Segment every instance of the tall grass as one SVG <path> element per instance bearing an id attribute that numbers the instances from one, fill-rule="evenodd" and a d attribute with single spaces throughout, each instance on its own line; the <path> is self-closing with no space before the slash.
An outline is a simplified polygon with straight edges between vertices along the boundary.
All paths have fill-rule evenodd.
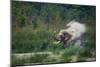
<path id="1" fill-rule="evenodd" d="M 53 44 L 54 40 L 53 36 L 54 38 L 54 34 L 51 33 L 53 32 L 49 32 L 46 30 L 34 30 L 30 28 L 31 29 L 25 28 L 24 27 L 21 31 L 13 32 L 12 38 L 13 36 L 12 40 L 13 39 L 12 43 L 13 41 L 12 46 L 12 52 L 17 53 L 31 52 L 38 51 L 53 50 L 58 49 L 63 47 L 59 47 L 62 46 L 62 44 L 58 44 L 57 46 L 57 44 Z"/>
<path id="2" fill-rule="evenodd" d="M 21 53 L 31 53 L 46 52 L 52 52 L 52 54 L 51 55 L 47 55 L 43 54 L 34 55 L 30 58 L 19 59 L 13 56 L 12 59 L 12 65 L 17 65 L 32 64 L 42 64 L 51 63 L 66 62 L 70 62 L 85 61 L 89 61 L 91 59 L 96 57 L 95 46 L 96 46 L 95 43 L 95 26 L 89 25 L 87 29 L 87 31 L 84 35 L 83 40 L 83 45 L 84 47 L 80 49 L 81 48 L 76 47 L 72 47 L 74 46 L 68 48 L 64 48 L 62 43 L 57 44 L 53 43 L 55 42 L 54 37 L 56 33 L 57 35 L 57 32 L 55 33 L 52 27 L 52 25 L 49 30 L 45 29 L 46 28 L 42 26 L 44 25 L 41 25 L 35 29 L 32 28 L 34 27 L 30 25 L 25 27 L 24 27 L 17 31 L 13 31 L 12 34 L 12 54 Z M 90 58 L 89 60 L 87 59 Z M 93 60 L 95 60 L 94 58 Z"/>

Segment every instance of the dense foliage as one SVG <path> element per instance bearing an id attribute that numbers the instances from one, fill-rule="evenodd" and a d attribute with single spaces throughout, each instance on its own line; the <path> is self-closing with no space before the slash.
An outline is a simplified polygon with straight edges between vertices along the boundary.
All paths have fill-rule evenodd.
<path id="1" fill-rule="evenodd" d="M 44 51 L 42 52 L 49 51 L 50 51 L 54 53 L 59 53 L 57 54 L 58 56 L 60 51 L 62 51 L 64 53 L 60 55 L 61 59 L 65 59 L 63 60 L 59 60 L 59 62 L 69 62 L 69 57 L 73 56 L 74 55 L 76 56 L 78 53 L 78 58 L 80 58 L 76 61 L 82 61 L 79 59 L 82 59 L 84 57 L 95 57 L 95 34 L 96 36 L 95 31 L 96 22 L 95 20 L 96 18 L 95 13 L 96 7 L 94 6 L 87 6 L 64 4 L 57 4 L 45 3 L 27 2 L 16 1 L 12 1 L 12 36 L 12 53 L 26 53 L 37 52 Z M 85 45 L 84 49 L 68 48 L 68 49 L 63 48 L 62 43 L 58 44 L 52 43 L 56 40 L 54 40 L 54 36 L 58 33 L 59 30 L 65 28 L 65 26 L 70 20 L 75 20 L 80 22 L 86 24 L 87 27 L 87 31 L 84 36 L 84 40 L 83 40 Z M 24 60 L 27 62 L 34 62 L 32 63 L 38 62 L 42 62 L 43 57 L 40 57 L 40 61 L 36 60 L 36 58 L 32 57 L 35 60 L 33 61 L 32 59 L 29 61 Z M 13 59 L 13 64 L 17 65 L 17 60 L 19 59 Z M 49 59 L 45 60 L 45 62 L 50 61 L 50 57 Z M 25 62 L 18 62 L 18 64 L 22 64 Z M 52 59 L 51 61 L 53 62 L 57 60 Z"/>

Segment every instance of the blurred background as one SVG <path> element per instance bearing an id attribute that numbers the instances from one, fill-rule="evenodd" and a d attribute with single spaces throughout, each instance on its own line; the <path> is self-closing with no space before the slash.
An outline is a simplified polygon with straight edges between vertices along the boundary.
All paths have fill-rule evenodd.
<path id="1" fill-rule="evenodd" d="M 79 5 L 63 4 L 56 4 L 46 3 L 32 2 L 16 1 L 12 1 L 11 9 L 12 17 L 11 15 L 12 21 L 12 41 L 11 50 L 12 48 L 11 55 L 11 59 L 12 65 L 17 65 L 34 64 L 40 64 L 57 63 L 76 62 L 91 61 L 95 61 L 96 53 L 96 7 L 94 6 Z M 84 48 L 81 49 L 76 47 L 67 48 L 63 48 L 63 44 L 62 43 L 58 44 L 55 44 L 54 41 L 54 36 L 62 29 L 64 29 L 66 24 L 72 20 L 75 20 L 80 22 L 86 24 L 87 30 L 84 36 L 83 44 L 85 44 Z"/>

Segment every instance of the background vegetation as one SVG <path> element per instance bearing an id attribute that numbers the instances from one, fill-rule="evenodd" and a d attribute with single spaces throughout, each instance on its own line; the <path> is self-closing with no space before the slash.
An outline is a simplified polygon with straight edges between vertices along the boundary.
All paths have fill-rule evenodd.
<path id="1" fill-rule="evenodd" d="M 12 22 L 12 48 L 11 46 L 12 52 L 11 57 L 12 65 L 16 65 L 31 64 L 36 64 L 43 63 L 41 64 L 51 63 L 68 62 L 88 61 L 96 60 L 95 59 L 95 53 L 96 47 L 95 49 L 96 44 L 95 42 L 95 38 L 96 32 L 95 34 L 96 19 L 96 15 L 95 17 L 96 11 L 95 12 L 96 8 L 95 6 L 88 6 L 64 4 L 57 4 L 45 3 L 27 2 L 16 1 L 12 1 Z M 74 47 L 68 48 L 63 48 L 63 47 L 62 43 L 58 44 L 56 44 L 55 45 L 54 40 L 55 42 L 54 37 L 59 31 L 61 29 L 65 28 L 65 26 L 70 20 L 75 20 L 80 22 L 86 24 L 87 28 L 87 31 L 84 36 L 83 44 L 86 45 L 82 49 Z M 31 57 L 27 58 L 22 58 L 24 59 L 17 58 L 14 54 L 32 53 L 37 53 L 39 52 L 47 52 L 46 54 L 31 54 Z M 52 52 L 49 55 L 48 52 Z M 24 56 L 23 54 L 22 56 Z"/>

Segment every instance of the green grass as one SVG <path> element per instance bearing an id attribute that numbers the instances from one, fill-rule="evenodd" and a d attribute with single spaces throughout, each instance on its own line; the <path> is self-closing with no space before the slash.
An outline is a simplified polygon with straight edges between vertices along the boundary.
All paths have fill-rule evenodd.
<path id="1" fill-rule="evenodd" d="M 56 33 L 55 34 L 52 30 L 48 31 L 46 30 L 48 29 L 43 29 L 40 27 L 39 29 L 39 27 L 34 30 L 32 27 L 33 26 L 29 26 L 21 28 L 19 31 L 13 31 L 12 36 L 12 54 L 21 53 L 33 53 L 44 52 L 48 52 L 48 51 L 52 52 L 52 55 L 47 55 L 43 54 L 39 55 L 41 54 L 34 55 L 30 58 L 26 58 L 22 59 L 17 58 L 14 56 L 10 57 L 12 58 L 11 62 L 12 60 L 12 65 L 17 65 L 32 64 L 41 64 L 52 63 L 67 62 L 73 62 L 84 61 L 88 61 L 90 60 L 85 60 L 89 58 L 90 59 L 94 58 L 96 57 L 95 46 L 95 31 L 93 26 L 90 26 L 87 30 L 87 31 L 84 36 L 83 42 L 84 46 L 85 47 L 81 49 L 79 48 L 74 47 L 64 48 L 62 43 L 56 44 L 54 43 L 55 41 L 53 37 L 54 37 Z M 51 27 L 50 29 L 52 29 Z"/>
<path id="2" fill-rule="evenodd" d="M 96 29 L 95 12 L 96 7 L 94 6 L 89 6 L 71 5 L 61 5 L 55 4 L 57 5 L 51 4 L 42 4 L 38 3 L 16 2 L 12 2 L 12 42 L 11 51 L 12 49 L 11 55 L 12 53 L 11 60 L 12 61 L 11 64 L 13 65 L 17 65 L 32 64 L 36 64 L 40 63 L 42 64 L 51 63 L 68 62 L 86 61 L 89 61 L 91 59 L 96 57 L 96 35 Z M 62 43 L 56 44 L 54 38 L 57 33 L 58 35 L 58 33 L 61 29 L 65 29 L 66 28 L 66 24 L 73 19 L 77 20 L 75 21 L 80 21 L 80 23 L 82 23 L 86 24 L 87 30 L 83 37 L 83 42 L 84 48 L 80 49 L 81 48 L 72 47 L 72 46 L 68 48 L 64 48 Z M 19 57 L 19 58 L 13 55 L 13 54 L 32 53 L 38 53 L 40 52 L 50 52 L 53 54 L 38 54 L 32 55 L 32 56 L 27 58 L 26 56 Z M 74 45 L 73 42 L 72 44 Z M 89 60 L 87 59 L 89 58 Z"/>
<path id="3" fill-rule="evenodd" d="M 13 53 L 17 53 L 32 52 L 40 51 L 51 50 L 60 49 L 61 48 L 62 50 L 62 44 L 53 44 L 54 41 L 53 34 L 50 34 L 53 32 L 48 32 L 43 30 L 41 31 L 34 32 L 34 30 L 31 30 L 26 28 L 26 30 L 23 30 L 18 32 L 14 32 L 12 37 L 13 37 L 12 49 Z"/>
<path id="4" fill-rule="evenodd" d="M 66 62 L 64 63 L 71 62 L 75 62 L 82 61 L 80 62 L 85 61 L 90 61 L 91 60 L 94 61 L 96 59 L 92 59 L 94 60 L 91 59 L 96 57 L 92 55 L 94 54 L 91 54 L 86 51 L 87 53 L 87 55 L 84 51 L 86 50 L 74 47 L 69 48 L 67 49 L 68 48 L 61 50 L 63 51 L 51 51 L 50 55 L 49 53 L 48 55 L 48 51 L 46 55 L 46 52 L 45 54 L 41 53 L 40 55 L 39 52 L 35 52 L 33 53 L 37 53 L 39 54 L 33 54 L 29 56 L 31 57 L 26 57 L 24 54 L 22 57 L 18 57 L 18 54 L 17 56 L 12 54 L 12 65 L 20 65 L 35 64 L 40 64 L 55 63 L 59 63 Z M 87 59 L 89 58 L 90 60 Z"/>

